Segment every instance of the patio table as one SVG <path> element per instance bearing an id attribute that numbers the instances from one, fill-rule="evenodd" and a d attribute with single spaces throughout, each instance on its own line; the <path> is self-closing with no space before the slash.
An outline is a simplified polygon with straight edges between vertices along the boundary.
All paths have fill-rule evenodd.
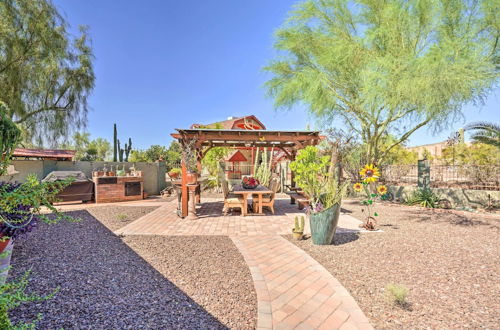
<path id="1" fill-rule="evenodd" d="M 246 201 L 248 197 L 249 194 L 256 195 L 258 195 L 258 202 L 257 213 L 255 209 L 253 212 L 259 214 L 263 214 L 262 199 L 263 195 L 266 194 L 272 194 L 273 192 L 268 188 L 264 186 L 260 185 L 253 189 L 247 189 L 243 188 L 241 184 L 239 184 L 234 186 L 232 193 L 242 195 L 243 199 Z M 247 203 L 245 201 L 244 207 L 244 211 L 243 209 L 244 214 L 247 214 Z"/>

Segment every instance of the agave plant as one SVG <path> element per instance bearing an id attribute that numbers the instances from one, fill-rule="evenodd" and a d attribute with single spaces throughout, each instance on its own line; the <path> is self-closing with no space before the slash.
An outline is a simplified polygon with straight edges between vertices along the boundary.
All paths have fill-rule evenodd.
<path id="1" fill-rule="evenodd" d="M 477 123 L 472 123 L 466 126 L 463 130 L 473 131 L 473 135 L 471 137 L 473 141 L 495 146 L 500 149 L 500 125 L 494 123 L 482 122 L 475 122 Z"/>
<path id="2" fill-rule="evenodd" d="M 439 198 L 431 189 L 425 188 L 423 189 L 419 189 L 414 192 L 406 201 L 405 203 L 408 205 L 415 205 L 417 204 L 423 207 L 430 208 L 435 208 L 437 207 L 439 202 Z"/>

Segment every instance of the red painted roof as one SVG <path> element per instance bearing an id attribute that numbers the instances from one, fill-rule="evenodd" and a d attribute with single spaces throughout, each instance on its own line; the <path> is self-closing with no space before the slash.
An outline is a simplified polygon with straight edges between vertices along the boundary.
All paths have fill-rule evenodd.
<path id="1" fill-rule="evenodd" d="M 218 122 L 209 124 L 208 125 L 196 124 L 191 125 L 191 129 L 203 127 L 202 128 L 226 129 L 247 129 L 251 130 L 262 129 L 266 129 L 265 125 L 253 115 L 248 115 L 250 116 L 246 116 L 234 118 L 223 121 Z M 248 121 L 254 121 L 257 125 L 251 123 Z"/>
<path id="2" fill-rule="evenodd" d="M 75 150 L 69 150 L 47 149 L 32 149 L 16 148 L 13 153 L 12 157 L 25 157 L 36 158 L 59 159 L 67 159 L 72 160 L 76 152 Z"/>
<path id="3" fill-rule="evenodd" d="M 227 160 L 230 162 L 246 162 L 247 160 L 245 156 L 238 150 L 233 153 L 233 155 Z"/>

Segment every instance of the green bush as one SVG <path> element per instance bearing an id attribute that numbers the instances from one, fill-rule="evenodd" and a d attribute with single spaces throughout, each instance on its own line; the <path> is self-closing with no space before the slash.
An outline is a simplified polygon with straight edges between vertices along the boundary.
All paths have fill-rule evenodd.
<path id="1" fill-rule="evenodd" d="M 405 204 L 410 205 L 415 205 L 417 204 L 427 208 L 436 208 L 438 204 L 439 200 L 439 198 L 431 189 L 427 188 L 421 188 L 417 190 L 405 201 Z"/>
<path id="2" fill-rule="evenodd" d="M 386 288 L 386 290 L 388 297 L 392 303 L 396 305 L 403 306 L 407 305 L 407 303 L 406 299 L 408 294 L 408 290 L 404 285 L 396 284 L 388 284 Z"/>

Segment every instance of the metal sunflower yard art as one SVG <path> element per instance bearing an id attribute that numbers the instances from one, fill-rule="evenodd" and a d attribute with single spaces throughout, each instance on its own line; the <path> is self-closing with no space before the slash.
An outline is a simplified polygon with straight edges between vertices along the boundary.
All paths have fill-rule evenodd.
<path id="1" fill-rule="evenodd" d="M 366 195 L 366 199 L 362 200 L 361 203 L 364 207 L 362 210 L 366 215 L 364 222 L 359 226 L 368 230 L 376 230 L 377 221 L 375 217 L 379 214 L 373 210 L 375 199 L 384 197 L 388 192 L 386 185 L 378 185 L 376 184 L 380 177 L 380 170 L 373 164 L 368 164 L 361 169 L 359 173 L 361 177 L 361 182 L 355 183 L 352 188 L 357 192 L 365 191 Z"/>

